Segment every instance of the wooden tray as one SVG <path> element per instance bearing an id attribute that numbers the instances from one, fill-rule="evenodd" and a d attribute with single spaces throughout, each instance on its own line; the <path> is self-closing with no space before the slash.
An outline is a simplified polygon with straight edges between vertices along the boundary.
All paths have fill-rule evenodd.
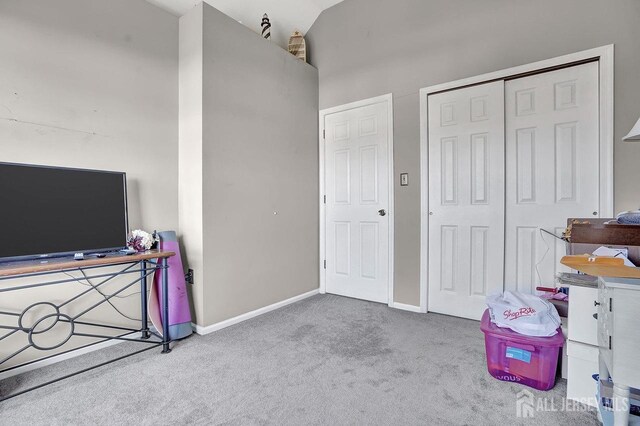
<path id="1" fill-rule="evenodd" d="M 592 276 L 598 276 L 624 278 L 640 278 L 640 268 L 625 266 L 623 259 L 612 257 L 584 255 L 574 255 L 570 256 L 565 256 L 561 259 L 561 263 L 570 268 Z"/>

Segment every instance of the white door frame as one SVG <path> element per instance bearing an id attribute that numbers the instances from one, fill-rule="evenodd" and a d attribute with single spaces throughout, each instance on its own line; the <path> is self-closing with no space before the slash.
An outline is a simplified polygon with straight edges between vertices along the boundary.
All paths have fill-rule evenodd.
<path id="1" fill-rule="evenodd" d="M 459 80 L 431 86 L 420 89 L 420 123 L 421 215 L 420 274 L 420 312 L 427 312 L 428 304 L 428 231 L 429 227 L 428 184 L 428 124 L 427 113 L 428 107 L 427 98 L 429 94 L 465 87 L 532 73 L 539 72 L 591 60 L 598 60 L 599 68 L 599 101 L 600 165 L 599 169 L 600 181 L 600 204 L 599 209 L 601 217 L 612 217 L 614 212 L 613 161 L 614 137 L 614 44 L 604 46 L 545 60 Z"/>
<path id="2" fill-rule="evenodd" d="M 393 98 L 391 93 L 325 109 L 319 111 L 319 178 L 320 232 L 319 239 L 320 243 L 319 258 L 320 283 L 319 290 L 321 294 L 326 294 L 326 271 L 325 267 L 326 243 L 326 227 L 325 180 L 325 140 L 324 136 L 325 124 L 325 116 L 378 103 L 386 103 L 388 114 L 388 147 L 389 205 L 387 209 L 389 224 L 388 244 L 389 248 L 388 306 L 393 307 L 394 283 L 394 182 L 393 155 Z"/>

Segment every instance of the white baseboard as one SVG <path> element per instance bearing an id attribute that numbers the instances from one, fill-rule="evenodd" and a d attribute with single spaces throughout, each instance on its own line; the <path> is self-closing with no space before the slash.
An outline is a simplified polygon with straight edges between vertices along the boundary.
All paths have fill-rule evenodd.
<path id="1" fill-rule="evenodd" d="M 202 326 L 192 323 L 192 326 L 197 334 L 201 335 L 205 335 L 242 322 L 258 316 L 286 306 L 318 294 L 320 290 L 316 289 L 306 293 L 263 307 L 229 319 L 207 326 Z"/>
<path id="2" fill-rule="evenodd" d="M 407 311 L 419 313 L 423 313 L 423 311 L 420 306 L 417 306 L 399 303 L 398 302 L 394 302 L 392 306 L 393 308 Z"/>

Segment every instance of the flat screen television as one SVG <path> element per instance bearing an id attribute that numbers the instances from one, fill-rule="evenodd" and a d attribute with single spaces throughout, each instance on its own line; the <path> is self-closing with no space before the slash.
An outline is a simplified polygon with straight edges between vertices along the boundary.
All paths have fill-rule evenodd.
<path id="1" fill-rule="evenodd" d="M 0 163 L 0 262 L 21 259 L 32 259 L 73 255 L 75 253 L 102 253 L 119 250 L 125 247 L 128 228 L 126 178 L 126 173 L 6 163 Z"/>

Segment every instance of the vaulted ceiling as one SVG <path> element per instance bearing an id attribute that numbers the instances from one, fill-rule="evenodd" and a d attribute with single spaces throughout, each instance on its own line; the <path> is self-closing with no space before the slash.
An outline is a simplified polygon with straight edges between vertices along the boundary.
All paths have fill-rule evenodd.
<path id="1" fill-rule="evenodd" d="M 294 30 L 298 30 L 305 34 L 322 11 L 342 1 L 343 0 L 206 0 L 207 3 L 248 27 L 257 32 L 261 31 L 260 24 L 264 13 L 268 14 L 272 26 L 271 28 L 272 40 L 283 47 L 287 46 L 289 37 Z M 201 1 L 198 0 L 147 0 L 148 2 L 164 9 L 177 16 L 183 15 Z"/>

